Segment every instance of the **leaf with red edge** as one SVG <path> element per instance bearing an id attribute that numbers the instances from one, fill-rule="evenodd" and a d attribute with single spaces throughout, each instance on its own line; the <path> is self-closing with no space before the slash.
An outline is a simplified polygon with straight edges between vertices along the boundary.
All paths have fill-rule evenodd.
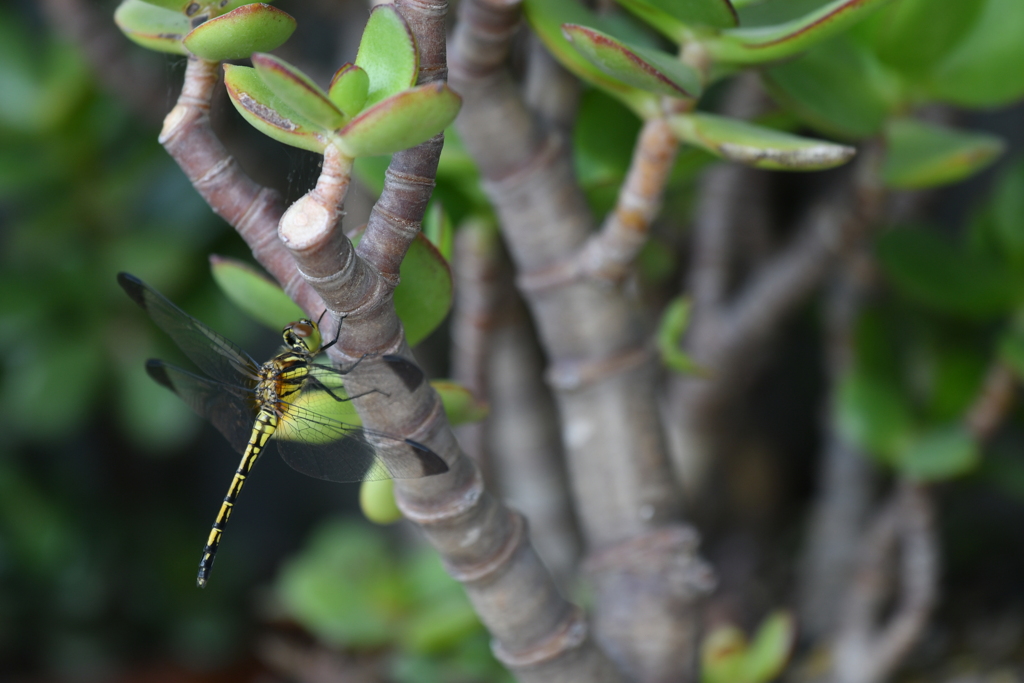
<path id="1" fill-rule="evenodd" d="M 805 15 L 784 23 L 774 25 L 728 29 L 702 40 L 703 45 L 716 60 L 724 63 L 751 64 L 772 61 L 796 54 L 833 35 L 848 28 L 877 9 L 889 0 L 835 0 Z"/>
<path id="2" fill-rule="evenodd" d="M 247 4 L 251 4 L 252 0 L 206 0 L 202 1 L 192 0 L 141 0 L 149 4 L 186 16 L 193 17 L 207 13 L 217 15 L 229 12 Z"/>
<path id="3" fill-rule="evenodd" d="M 366 104 L 369 86 L 369 78 L 365 70 L 360 67 L 347 62 L 335 72 L 328 90 L 328 97 L 345 115 L 351 118 L 358 114 Z"/>
<path id="4" fill-rule="evenodd" d="M 883 180 L 890 187 L 905 189 L 920 189 L 939 186 L 957 182 L 969 177 L 992 164 L 1005 148 L 1005 143 L 1001 138 L 988 134 L 947 128 L 912 119 L 890 121 L 886 128 L 886 156 L 882 171 Z"/>
<path id="5" fill-rule="evenodd" d="M 287 41 L 296 28 L 296 20 L 287 13 L 263 3 L 254 3 L 245 5 L 199 25 L 184 38 L 184 45 L 193 54 L 203 59 L 217 61 L 247 58 L 255 52 L 264 52 L 275 49 Z"/>
<path id="6" fill-rule="evenodd" d="M 325 93 L 303 73 L 280 58 L 264 53 L 252 54 L 252 62 L 261 79 L 269 89 L 295 112 L 324 129 L 333 130 L 341 127 L 348 121 L 344 114 L 333 104 Z"/>
<path id="7" fill-rule="evenodd" d="M 702 90 L 699 74 L 672 55 L 656 50 L 631 45 L 595 29 L 575 24 L 564 24 L 562 30 L 565 37 L 587 60 L 607 75 L 626 84 L 649 92 L 676 98 L 683 97 L 698 98 Z"/>
<path id="8" fill-rule="evenodd" d="M 840 165 L 851 159 L 855 152 L 855 148 L 798 136 L 738 120 L 706 113 L 674 115 L 669 120 L 672 131 L 682 140 L 730 160 L 765 169 L 799 171 L 819 170 Z"/>
<path id="9" fill-rule="evenodd" d="M 189 0 L 141 0 L 147 4 L 154 6 L 185 16 L 188 9 L 193 6 L 192 11 L 187 13 L 190 16 L 196 14 L 203 8 L 203 4 Z"/>
<path id="10" fill-rule="evenodd" d="M 642 118 L 654 118 L 661 114 L 659 98 L 653 94 L 628 85 L 617 79 L 612 78 L 585 58 L 562 34 L 562 25 L 567 24 L 596 27 L 606 33 L 614 34 L 611 24 L 574 0 L 523 0 L 524 13 L 531 27 L 554 57 L 566 68 L 580 78 L 619 99 Z"/>
<path id="11" fill-rule="evenodd" d="M 405 20 L 393 5 L 382 4 L 374 7 L 362 35 L 356 58 L 355 64 L 367 72 L 369 79 L 369 86 L 366 102 L 368 107 L 415 85 L 418 76 L 419 58 L 414 35 Z"/>
<path id="12" fill-rule="evenodd" d="M 738 21 L 736 12 L 729 0 L 617 0 L 619 4 L 645 21 L 658 30 L 662 31 L 661 24 L 678 24 L 685 26 L 704 26 L 721 29 L 737 27 Z M 677 34 L 682 31 L 676 30 Z"/>
<path id="13" fill-rule="evenodd" d="M 418 145 L 444 130 L 455 118 L 461 106 L 461 98 L 444 83 L 431 83 L 403 91 L 364 111 L 341 130 L 337 132 L 339 147 L 345 154 L 352 157 L 373 156 L 393 153 Z"/>
<path id="14" fill-rule="evenodd" d="M 326 130 L 298 114 L 270 90 L 253 68 L 225 64 L 225 85 L 233 105 L 248 122 L 263 133 L 282 143 L 316 152 L 323 152 L 327 143 Z"/>

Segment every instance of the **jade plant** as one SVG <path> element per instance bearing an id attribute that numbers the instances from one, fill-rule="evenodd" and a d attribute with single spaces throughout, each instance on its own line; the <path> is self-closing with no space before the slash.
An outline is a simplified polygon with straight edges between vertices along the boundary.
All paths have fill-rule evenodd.
<path id="1" fill-rule="evenodd" d="M 346 531 L 329 533 L 283 572 L 276 596 L 286 612 L 331 648 L 377 655 L 388 649 L 418 655 L 480 634 L 469 605 L 490 633 L 493 655 L 521 681 L 695 680 L 766 682 L 828 650 L 828 676 L 840 683 L 879 683 L 893 676 L 934 615 L 943 560 L 936 509 L 944 490 L 981 475 L 995 433 L 1012 415 L 1013 389 L 1022 371 L 1020 169 L 1007 173 L 969 221 L 941 220 L 940 193 L 1000 162 L 1009 145 L 961 112 L 1010 105 L 1024 97 L 1024 6 L 1016 0 L 580 0 L 461 1 L 453 35 L 447 36 L 444 0 L 406 0 L 374 6 L 353 57 L 319 82 L 276 54 L 297 26 L 287 12 L 261 3 L 125 0 L 114 15 L 119 28 L 139 46 L 187 58 L 183 90 L 159 138 L 212 209 L 236 229 L 268 275 L 236 260 L 214 259 L 214 276 L 232 301 L 267 327 L 322 313 L 339 338 L 330 355 L 339 364 L 451 342 L 451 380 L 374 387 L 354 404 L 367 428 L 420 441 L 447 460 L 451 473 L 433 479 L 363 487 L 365 515 L 381 524 L 405 517 L 418 525 L 470 599 L 436 605 L 390 568 L 379 547 L 351 585 L 332 585 L 355 555 Z M 323 156 L 317 187 L 290 205 L 245 174 L 211 127 L 209 109 L 220 77 L 236 113 L 271 140 Z M 796 585 L 768 596 L 752 574 L 789 554 L 809 517 Z M 380 194 L 366 226 L 342 225 L 347 190 L 354 177 Z M 719 587 L 692 520 L 708 521 L 710 555 L 730 562 L 730 539 L 757 537 Z M 796 594 L 795 618 L 777 611 L 751 638 L 719 619 L 740 604 L 746 618 L 780 606 Z M 767 383 L 805 393 L 794 401 L 764 399 Z M 816 499 L 797 499 L 811 468 L 822 474 Z M 769 431 L 803 430 L 788 442 Z M 702 634 L 704 613 L 720 618 Z M 798 624 L 807 647 L 793 647 Z"/>

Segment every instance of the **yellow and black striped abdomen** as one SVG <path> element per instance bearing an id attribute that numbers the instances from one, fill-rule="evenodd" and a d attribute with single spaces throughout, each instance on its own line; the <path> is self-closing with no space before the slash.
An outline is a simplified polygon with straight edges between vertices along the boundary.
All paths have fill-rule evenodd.
<path id="1" fill-rule="evenodd" d="M 230 518 L 237 498 L 253 466 L 277 427 L 278 417 L 271 406 L 262 406 L 255 420 L 250 439 L 224 499 L 210 533 L 202 555 L 197 581 L 198 587 L 205 587 L 224 530 Z"/>

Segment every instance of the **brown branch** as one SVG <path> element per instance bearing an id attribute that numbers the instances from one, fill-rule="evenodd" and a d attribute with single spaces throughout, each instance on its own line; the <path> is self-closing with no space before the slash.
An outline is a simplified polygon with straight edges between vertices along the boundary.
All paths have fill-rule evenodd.
<path id="1" fill-rule="evenodd" d="M 456 297 L 452 319 L 452 376 L 491 406 L 486 421 L 456 427 L 459 445 L 482 466 L 487 483 L 496 482 L 505 501 L 525 514 L 531 525 L 531 538 L 561 587 L 568 587 L 580 553 L 580 541 L 568 498 L 557 414 L 550 392 L 543 382 L 543 360 L 523 305 L 512 290 L 512 277 L 502 255 L 496 226 L 479 222 L 462 225 L 456 234 L 453 264 Z"/>
<path id="2" fill-rule="evenodd" d="M 443 133 L 417 146 L 394 154 L 386 172 L 384 187 L 380 197 L 372 209 L 366 230 L 358 248 L 359 255 L 386 277 L 397 283 L 399 267 L 412 241 L 421 229 L 424 213 L 434 187 L 437 168 L 444 140 Z M 395 4 L 412 29 L 417 41 L 420 58 L 418 84 L 442 82 L 447 78 L 446 40 L 445 23 L 448 6 L 447 0 L 397 0 Z"/>
<path id="3" fill-rule="evenodd" d="M 967 410 L 964 421 L 975 438 L 982 442 L 988 441 L 1005 418 L 1012 406 L 1017 384 L 1016 374 L 1004 361 L 996 360 L 991 365 L 978 395 Z"/>
<path id="4" fill-rule="evenodd" d="M 493 331 L 498 313 L 499 304 L 505 297 L 504 281 L 510 277 L 501 278 L 502 266 L 498 233 L 496 227 L 484 221 L 472 221 L 460 226 L 455 235 L 454 252 L 452 263 L 454 278 L 454 298 L 451 322 L 451 357 L 452 377 L 472 392 L 478 400 L 489 402 L 490 386 L 488 369 Z M 490 461 L 485 441 L 485 422 L 479 422 L 456 427 L 456 433 L 463 450 L 479 464 L 484 471 L 486 481 L 491 482 Z"/>
<path id="5" fill-rule="evenodd" d="M 750 282 L 725 312 L 722 322 L 722 357 L 717 364 L 721 366 L 728 365 L 733 358 L 746 355 L 754 348 L 764 344 L 768 335 L 773 334 L 782 318 L 818 286 L 830 266 L 849 241 L 848 235 L 860 229 L 861 223 L 850 215 L 849 206 L 842 200 L 826 203 L 814 209 L 809 219 L 789 246 L 753 275 Z"/>
<path id="6" fill-rule="evenodd" d="M 543 381 L 544 361 L 526 311 L 517 297 L 491 336 L 489 372 L 491 379 L 489 397 L 491 411 L 488 420 L 488 452 L 506 500 L 517 509 L 522 510 L 531 523 L 531 534 L 539 553 L 561 586 L 569 588 L 582 551 L 579 531 L 570 504 L 557 409 L 550 391 Z"/>
<path id="7" fill-rule="evenodd" d="M 705 173 L 699 184 L 699 201 L 693 226 L 692 258 L 688 280 L 688 290 L 693 302 L 692 322 L 691 326 L 692 352 L 699 353 L 701 349 L 717 345 L 717 323 L 727 295 L 733 238 L 735 231 L 748 216 L 750 208 L 764 210 L 763 204 L 751 202 L 743 196 L 742 189 L 752 178 L 753 171 L 737 164 L 718 164 Z"/>
<path id="8" fill-rule="evenodd" d="M 250 178 L 228 152 L 211 127 L 209 115 L 210 102 L 217 79 L 218 63 L 189 58 L 183 88 L 176 105 L 166 117 L 160 137 L 161 143 L 182 169 L 192 184 L 214 211 L 232 225 L 251 249 L 255 258 L 285 289 L 302 308 L 314 316 L 323 310 L 323 305 L 298 276 L 293 260 L 277 239 L 277 225 L 284 212 L 282 199 L 275 190 L 261 186 Z"/>
<path id="9" fill-rule="evenodd" d="M 527 105 L 539 118 L 546 129 L 559 131 L 563 135 L 568 136 L 574 124 L 581 90 L 581 83 L 549 53 L 541 40 L 535 35 L 530 35 L 529 40 L 527 69 L 525 74 L 524 95 Z"/>
<path id="10" fill-rule="evenodd" d="M 623 279 L 628 268 L 646 241 L 650 226 L 660 207 L 663 193 L 680 145 L 664 119 L 655 119 L 644 122 L 623 186 L 619 190 L 616 206 L 605 222 L 599 234 L 590 239 L 578 256 L 581 270 L 588 275 L 614 282 Z"/>
<path id="11" fill-rule="evenodd" d="M 393 373 L 390 381 L 373 372 L 374 384 L 364 384 L 363 371 L 372 368 L 373 357 L 346 375 L 346 388 L 357 395 L 375 389 L 357 401 L 362 423 L 371 429 L 405 436 L 430 447 L 450 465 L 448 474 L 421 479 L 395 481 L 396 497 L 405 516 L 420 525 L 442 557 L 449 573 L 463 584 L 480 617 L 495 638 L 495 653 L 523 681 L 557 679 L 582 682 L 602 667 L 599 656 L 586 637 L 586 623 L 578 609 L 563 600 L 529 542 L 522 517 L 504 507 L 485 490 L 478 468 L 459 450 L 437 395 L 426 382 L 411 385 Z M 344 349 L 361 348 L 374 355 L 390 353 L 411 357 L 391 304 L 391 282 L 371 268 L 353 268 L 332 249 L 317 248 L 309 251 L 292 251 L 300 270 L 325 301 L 355 301 L 350 292 L 367 293 L 363 304 L 348 314 L 338 344 L 330 350 L 333 359 L 350 365 L 354 358 L 343 355 Z M 327 244 L 345 239 L 330 236 L 341 231 L 324 224 L 323 234 L 308 243 Z M 616 681 L 614 670 L 605 664 L 599 680 Z"/>
<path id="12" fill-rule="evenodd" d="M 534 317 L 549 362 L 548 377 L 560 409 L 577 511 L 591 553 L 601 549 L 605 561 L 595 564 L 595 626 L 605 648 L 635 678 L 655 681 L 686 674 L 695 649 L 694 601 L 700 592 L 690 573 L 676 574 L 672 570 L 684 557 L 695 558 L 691 531 L 679 523 L 680 497 L 670 477 L 655 384 L 657 369 L 649 352 L 637 308 L 621 288 L 589 279 L 566 278 L 564 272 L 593 232 L 593 220 L 574 178 L 566 147 L 557 135 L 546 135 L 529 112 L 503 64 L 520 17 L 518 3 L 496 0 L 467 0 L 459 5 L 460 19 L 452 44 L 450 79 L 465 101 L 458 123 L 461 136 L 485 179 L 485 190 L 497 210 L 523 295 Z M 652 564 L 638 574 L 630 557 L 639 550 Z"/>
<path id="13" fill-rule="evenodd" d="M 836 431 L 834 419 L 836 397 L 832 394 L 824 407 L 822 420 L 827 442 L 822 450 L 817 489 L 801 563 L 798 599 L 801 628 L 811 640 L 834 634 L 837 628 L 844 593 L 852 581 L 859 553 L 857 540 L 861 535 L 872 502 L 875 480 L 875 469 L 865 453 Z M 849 371 L 853 364 L 855 327 L 864 300 L 872 290 L 874 269 L 865 266 L 871 257 L 869 251 L 861 248 L 842 259 L 827 288 L 823 307 L 826 374 L 833 389 Z"/>
<path id="14" fill-rule="evenodd" d="M 360 401 L 359 411 L 368 427 L 406 435 L 430 446 L 450 464 L 449 474 L 420 480 L 398 482 L 395 489 L 404 513 L 421 525 L 442 556 L 450 573 L 462 582 L 482 619 L 495 637 L 495 652 L 522 680 L 613 681 L 618 677 L 588 640 L 586 624 L 578 610 L 563 600 L 528 541 L 522 517 L 501 506 L 483 487 L 477 469 L 459 452 L 435 392 L 424 382 L 411 387 L 395 376 L 393 385 L 360 387 L 360 371 L 347 376 L 353 392 L 369 387 L 378 390 Z M 366 353 L 394 352 L 410 357 L 390 299 L 396 281 L 387 275 L 388 264 L 397 264 L 404 250 L 392 246 L 412 238 L 409 229 L 396 240 L 368 235 L 366 254 L 383 264 L 383 274 L 357 255 L 339 225 L 344 173 L 335 173 L 330 159 L 320 184 L 282 215 L 280 198 L 244 175 L 210 129 L 208 113 L 217 64 L 190 59 L 183 95 L 167 119 L 162 141 L 212 207 L 238 229 L 261 262 L 307 312 L 316 315 L 326 304 L 336 315 L 349 314 L 338 344 L 331 350 L 333 359 L 350 362 Z M 390 178 L 392 197 L 378 204 L 409 224 L 421 218 L 431 180 L 440 143 L 440 137 L 392 164 Z M 417 9 L 443 8 L 443 3 L 415 4 Z M 285 249 L 275 232 L 280 217 L 280 232 L 290 249 Z M 444 18 L 433 23 L 440 30 Z"/>
<path id="15" fill-rule="evenodd" d="M 862 561 L 845 602 L 842 625 L 834 650 L 833 680 L 839 683 L 879 683 L 889 677 L 921 635 L 936 601 L 938 584 L 938 541 L 930 492 L 920 484 L 902 480 L 890 499 L 877 514 L 866 535 L 861 550 Z M 882 625 L 878 623 L 892 588 L 891 576 L 886 569 L 899 548 L 898 590 L 895 611 Z"/>

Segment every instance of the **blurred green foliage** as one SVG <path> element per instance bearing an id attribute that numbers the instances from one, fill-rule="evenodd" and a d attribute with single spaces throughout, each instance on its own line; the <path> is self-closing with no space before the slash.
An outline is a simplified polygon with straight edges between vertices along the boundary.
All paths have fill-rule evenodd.
<path id="1" fill-rule="evenodd" d="M 177 401 L 145 378 L 141 362 L 156 348 L 146 328 L 114 285 L 114 273 L 126 266 L 144 273 L 171 291 L 188 292 L 208 310 L 219 306 L 202 268 L 202 256 L 227 235 L 157 144 L 154 129 L 137 123 L 134 115 L 99 91 L 78 50 L 45 34 L 25 16 L 7 7 L 0 11 L 0 341 L 0 407 L 4 412 L 5 433 L 0 449 L 0 672 L 28 670 L 59 678 L 96 679 L 115 674 L 129 657 L 163 655 L 190 666 L 217 666 L 232 659 L 244 626 L 227 608 L 242 596 L 228 592 L 199 601 L 187 582 L 201 538 L 184 515 L 169 513 L 170 482 L 180 485 L 175 467 L 162 459 L 193 439 L 199 425 Z M 215 315 L 241 333 L 241 318 Z M 163 486 L 143 477 L 169 476 Z"/>
<path id="2" fill-rule="evenodd" d="M 741 629 L 731 625 L 721 626 L 711 631 L 704 639 L 701 649 L 701 683 L 767 683 L 777 678 L 783 670 L 795 644 L 796 622 L 792 615 L 782 610 L 767 616 L 758 627 L 750 643 Z"/>
<path id="3" fill-rule="evenodd" d="M 427 547 L 401 556 L 390 548 L 377 529 L 347 520 L 336 520 L 323 523 L 310 538 L 302 552 L 285 564 L 276 582 L 275 596 L 283 616 L 296 620 L 325 643 L 344 651 L 385 650 L 391 653 L 391 677 L 400 683 L 451 683 L 480 680 L 497 683 L 513 679 L 490 654 L 489 637 L 476 616 L 461 586 L 446 573 L 437 555 Z"/>

